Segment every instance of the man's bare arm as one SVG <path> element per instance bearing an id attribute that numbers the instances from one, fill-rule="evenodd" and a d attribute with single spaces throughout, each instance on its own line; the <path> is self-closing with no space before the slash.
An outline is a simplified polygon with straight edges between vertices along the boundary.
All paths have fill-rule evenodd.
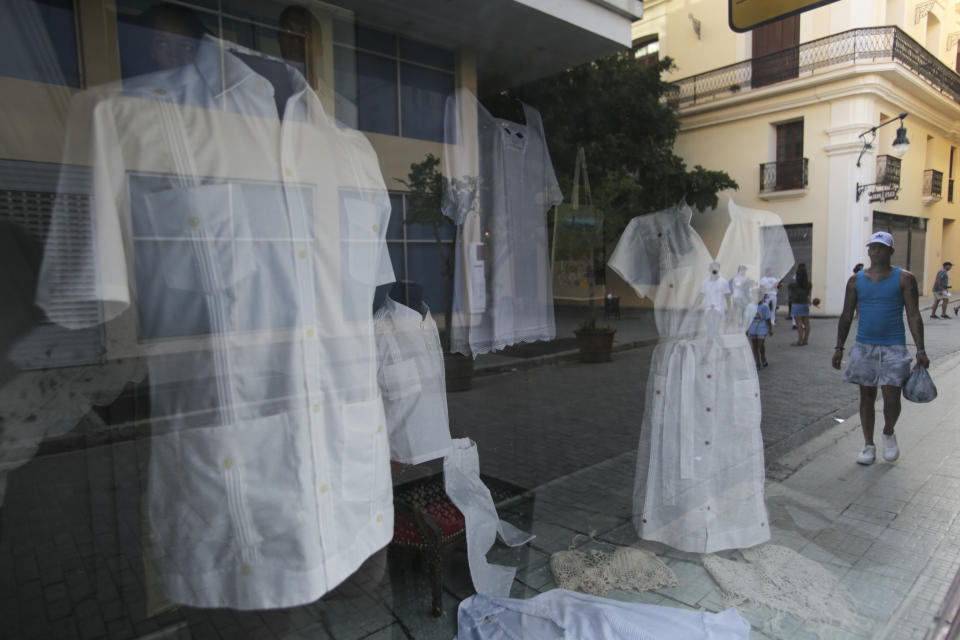
<path id="1" fill-rule="evenodd" d="M 925 367 L 929 367 L 929 360 L 925 353 L 924 330 L 921 313 L 919 307 L 919 294 L 917 281 L 914 275 L 907 271 L 901 271 L 900 284 L 903 295 L 908 324 L 911 333 L 917 350 L 917 362 Z"/>
<path id="2" fill-rule="evenodd" d="M 853 314 L 857 307 L 856 275 L 849 277 L 845 292 L 844 307 L 838 322 L 837 340 L 832 362 L 834 368 L 839 369 L 841 364 L 843 351 L 842 349 L 846 341 L 853 319 Z"/>

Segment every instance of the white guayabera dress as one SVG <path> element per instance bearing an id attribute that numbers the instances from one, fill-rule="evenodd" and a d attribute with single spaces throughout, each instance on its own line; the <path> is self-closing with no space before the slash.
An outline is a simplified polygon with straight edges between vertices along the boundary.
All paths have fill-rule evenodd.
<path id="1" fill-rule="evenodd" d="M 547 212 L 562 199 L 549 154 L 539 111 L 524 103 L 524 124 L 493 117 L 466 89 L 460 89 L 446 100 L 444 173 L 452 182 L 446 184 L 442 212 L 458 225 L 451 338 L 451 351 L 475 356 L 519 343 L 553 339 L 556 335 L 547 231 Z"/>
<path id="2" fill-rule="evenodd" d="M 763 494 L 764 468 L 759 389 L 754 361 L 745 335 L 744 317 L 728 305 L 721 331 L 708 336 L 700 287 L 713 259 L 691 224 L 692 209 L 682 205 L 633 219 L 626 228 L 608 264 L 642 296 L 654 299 L 656 322 L 660 338 L 651 362 L 640 438 L 633 509 L 635 526 L 641 539 L 658 541 L 683 551 L 707 553 L 724 549 L 750 547 L 770 539 Z M 729 201 L 730 222 L 717 257 L 723 278 L 733 278 L 739 265 L 746 265 L 748 277 L 768 268 L 782 274 L 788 271 L 794 259 L 778 215 L 742 208 Z"/>

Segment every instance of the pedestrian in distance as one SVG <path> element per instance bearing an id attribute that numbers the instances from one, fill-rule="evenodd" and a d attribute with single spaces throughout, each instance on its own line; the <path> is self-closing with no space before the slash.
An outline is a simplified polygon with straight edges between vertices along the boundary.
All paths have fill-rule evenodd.
<path id="1" fill-rule="evenodd" d="M 759 289 L 755 289 L 753 298 L 756 302 L 753 317 L 746 333 L 750 342 L 757 369 L 768 366 L 765 350 L 765 337 L 773 335 L 773 327 L 771 319 L 772 314 L 764 299 L 764 295 Z"/>
<path id="2" fill-rule="evenodd" d="M 947 312 L 947 308 L 948 302 L 951 297 L 948 273 L 951 269 L 953 265 L 949 260 L 943 263 L 942 268 L 936 275 L 932 291 L 934 295 L 934 302 L 930 317 L 932 320 L 937 318 L 937 307 L 942 303 L 942 311 L 940 317 L 944 319 L 949 319 Z"/>
<path id="3" fill-rule="evenodd" d="M 832 359 L 832 365 L 836 370 L 841 368 L 845 342 L 851 326 L 854 310 L 859 309 L 860 316 L 856 338 L 843 380 L 860 385 L 860 415 L 864 446 L 857 459 L 860 465 L 870 465 L 876 460 L 876 447 L 874 442 L 875 406 L 878 385 L 882 390 L 884 426 L 882 434 L 883 458 L 890 463 L 897 460 L 900 454 L 894 430 L 901 411 L 901 389 L 911 372 L 911 359 L 906 347 L 902 316 L 905 309 L 908 325 L 916 347 L 916 366 L 930 367 L 924 346 L 924 332 L 920 310 L 917 280 L 910 272 L 891 265 L 894 243 L 892 234 L 877 231 L 870 237 L 867 247 L 870 266 L 848 279 L 843 310 L 838 323 L 837 343 Z"/>
<path id="4" fill-rule="evenodd" d="M 797 267 L 794 281 L 790 283 L 788 287 L 791 315 L 795 320 L 798 338 L 792 345 L 797 346 L 804 346 L 808 344 L 810 329 L 809 317 L 810 297 L 812 287 L 805 263 L 800 263 Z"/>

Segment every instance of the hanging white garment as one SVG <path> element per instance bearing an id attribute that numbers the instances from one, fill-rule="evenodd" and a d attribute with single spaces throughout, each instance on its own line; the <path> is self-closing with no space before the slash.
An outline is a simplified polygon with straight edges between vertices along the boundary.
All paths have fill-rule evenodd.
<path id="1" fill-rule="evenodd" d="M 575 640 L 594 639 L 615 640 L 748 640 L 751 625 L 733 608 L 717 613 L 684 610 L 677 608 L 624 602 L 560 589 L 554 589 L 525 600 L 488 596 L 480 594 L 472 596 L 461 602 L 458 611 L 458 640 Z"/>
<path id="2" fill-rule="evenodd" d="M 313 601 L 342 581 L 391 539 L 393 519 L 387 431 L 377 382 L 376 353 L 371 309 L 375 286 L 394 281 L 384 238 L 391 208 L 375 153 L 364 135 L 337 127 L 301 75 L 285 67 L 293 92 L 279 114 L 272 84 L 231 53 L 240 48 L 208 36 L 201 41 L 191 64 L 78 94 L 71 108 L 65 162 L 90 165 L 93 172 L 92 220 L 78 220 L 64 207 L 55 208 L 37 299 L 51 319 L 70 328 L 84 323 L 72 313 L 73 302 L 100 301 L 109 358 L 146 358 L 150 380 L 151 432 L 147 502 L 150 533 L 157 570 L 167 596 L 175 602 L 200 607 L 262 608 L 287 607 Z M 63 250 L 88 257 L 84 266 L 59 262 Z M 84 276 L 98 283 L 92 294 L 71 285 Z"/>
<path id="3" fill-rule="evenodd" d="M 535 536 L 520 530 L 511 524 L 499 518 L 490 492 L 480 479 L 479 462 L 476 444 L 468 438 L 453 439 L 453 451 L 444 460 L 445 491 L 453 503 L 462 512 L 465 521 L 468 561 L 472 582 L 477 593 L 508 596 L 517 568 L 491 564 L 486 559 L 486 554 L 493 545 L 498 535 L 507 546 L 516 547 L 530 542 Z"/>
<path id="4" fill-rule="evenodd" d="M 446 456 L 451 452 L 451 446 L 442 351 L 437 326 L 424 302 L 422 313 L 393 300 L 388 296 L 380 309 L 374 314 L 378 359 L 378 379 L 383 398 L 387 428 L 390 440 L 391 459 L 408 464 L 416 464 Z"/>
<path id="5" fill-rule="evenodd" d="M 731 307 L 724 322 L 716 322 L 717 311 L 705 310 L 700 285 L 713 259 L 690 223 L 692 212 L 685 204 L 631 220 L 626 228 L 608 264 L 641 295 L 653 299 L 660 340 L 651 360 L 640 438 L 634 496 L 634 524 L 641 539 L 660 541 L 680 550 L 705 553 L 729 548 L 748 547 L 766 541 L 770 536 L 763 496 L 764 469 L 760 419 L 760 400 L 755 364 L 745 335 L 746 317 Z M 721 277 L 733 277 L 739 265 L 748 265 L 747 273 L 756 273 L 761 265 L 788 270 L 793 258 L 770 256 L 770 251 L 782 251 L 775 227 L 786 238 L 776 215 L 739 208 L 729 201 L 730 222 L 718 255 Z"/>
<path id="6" fill-rule="evenodd" d="M 409 464 L 416 464 L 443 457 L 445 490 L 452 503 L 463 513 L 465 523 L 468 563 L 472 581 L 477 592 L 508 596 L 516 568 L 489 564 L 485 557 L 498 535 L 509 546 L 519 546 L 533 540 L 533 536 L 500 519 L 489 491 L 480 478 L 477 445 L 468 439 L 450 439 L 442 352 L 436 326 L 427 309 L 423 315 L 387 297 L 383 305 L 375 314 L 380 386 L 382 391 L 392 459 Z"/>
<path id="7" fill-rule="evenodd" d="M 443 200 L 443 212 L 458 225 L 451 351 L 474 356 L 503 348 L 511 344 L 553 339 L 556 335 L 547 233 L 547 211 L 562 199 L 549 154 L 539 112 L 524 103 L 525 125 L 494 118 L 468 90 L 460 89 L 446 101 L 444 173 L 448 179 Z"/>

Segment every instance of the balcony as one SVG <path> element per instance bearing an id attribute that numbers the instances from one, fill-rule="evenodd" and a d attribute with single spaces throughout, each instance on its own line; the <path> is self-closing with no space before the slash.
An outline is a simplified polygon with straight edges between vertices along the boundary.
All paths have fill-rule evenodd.
<path id="1" fill-rule="evenodd" d="M 798 158 L 760 164 L 759 185 L 760 197 L 765 200 L 786 198 L 805 194 L 808 181 L 808 158 Z"/>
<path id="2" fill-rule="evenodd" d="M 883 186 L 900 187 L 901 159 L 895 156 L 889 155 L 881 155 L 876 158 L 876 183 Z"/>
<path id="3" fill-rule="evenodd" d="M 924 170 L 923 179 L 922 198 L 921 200 L 924 205 L 929 205 L 941 200 L 943 177 L 943 173 L 932 169 Z"/>
<path id="4" fill-rule="evenodd" d="M 669 101 L 681 108 L 697 105 L 712 100 L 729 97 L 744 91 L 822 72 L 838 65 L 868 62 L 896 62 L 926 81 L 934 89 L 960 103 L 960 76 L 896 26 L 879 27 L 855 29 L 808 42 L 795 47 L 681 79 L 673 83 L 675 90 Z"/>

